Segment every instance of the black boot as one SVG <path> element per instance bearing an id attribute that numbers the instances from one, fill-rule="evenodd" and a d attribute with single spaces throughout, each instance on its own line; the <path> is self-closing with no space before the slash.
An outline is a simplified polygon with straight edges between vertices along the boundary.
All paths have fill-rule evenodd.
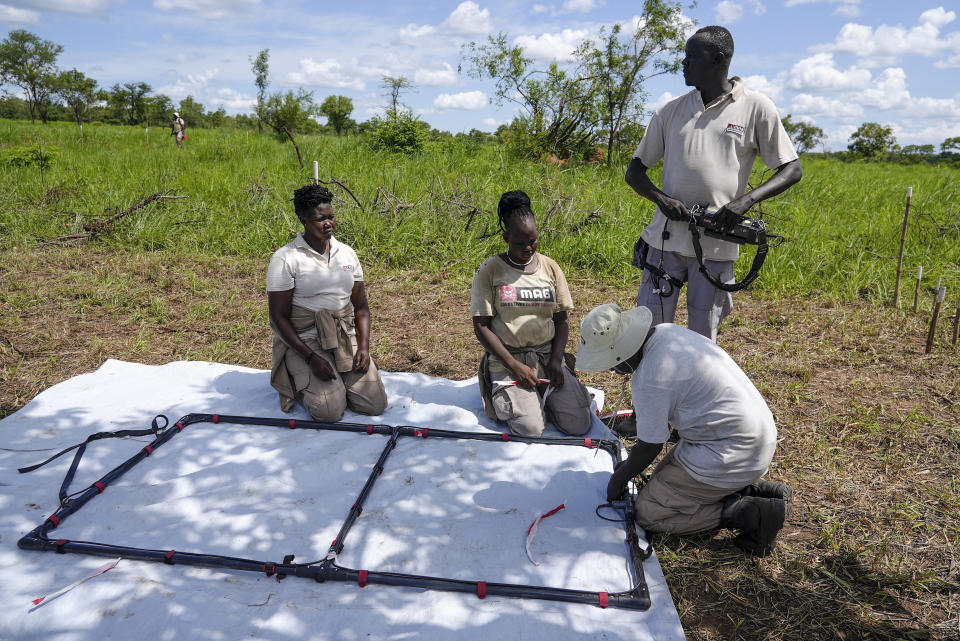
<path id="1" fill-rule="evenodd" d="M 765 556 L 771 553 L 775 546 L 776 536 L 783 526 L 785 518 L 785 500 L 778 498 L 734 495 L 726 497 L 721 517 L 721 526 L 741 531 L 733 542 L 744 552 L 758 556 Z"/>
<path id="2" fill-rule="evenodd" d="M 785 483 L 765 480 L 761 480 L 744 488 L 740 493 L 744 496 L 753 496 L 767 498 L 775 498 L 783 500 L 785 505 L 785 519 L 789 519 L 792 512 L 793 489 Z"/>

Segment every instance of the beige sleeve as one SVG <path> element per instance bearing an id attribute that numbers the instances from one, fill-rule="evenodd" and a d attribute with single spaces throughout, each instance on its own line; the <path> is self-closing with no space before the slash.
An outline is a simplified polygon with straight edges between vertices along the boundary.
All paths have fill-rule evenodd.
<path id="1" fill-rule="evenodd" d="M 569 311 L 573 310 L 573 304 L 567 281 L 563 272 L 556 262 L 550 259 L 552 276 L 554 280 L 557 299 L 557 311 Z"/>
<path id="2" fill-rule="evenodd" d="M 775 169 L 798 158 L 795 148 L 780 119 L 775 106 L 769 99 L 764 99 L 762 108 L 758 109 L 756 122 L 754 128 L 758 150 L 765 165 L 771 169 Z"/>
<path id="3" fill-rule="evenodd" d="M 493 287 L 491 281 L 492 272 L 490 261 L 486 260 L 478 270 L 473 281 L 471 292 L 471 302 L 470 309 L 471 317 L 480 316 L 495 316 L 496 314 Z"/>

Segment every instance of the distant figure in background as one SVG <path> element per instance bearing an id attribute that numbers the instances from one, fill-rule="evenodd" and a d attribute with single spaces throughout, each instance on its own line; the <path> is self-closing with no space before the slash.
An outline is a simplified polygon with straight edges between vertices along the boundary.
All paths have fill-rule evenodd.
<path id="1" fill-rule="evenodd" d="M 475 333 L 485 352 L 480 364 L 479 381 L 485 411 L 489 418 L 506 422 L 511 433 L 522 436 L 539 437 L 545 428 L 545 413 L 561 432 L 574 435 L 586 434 L 592 423 L 589 394 L 572 371 L 564 365 L 564 351 L 568 338 L 568 312 L 573 306 L 565 276 L 556 262 L 537 252 L 539 237 L 529 197 L 522 190 L 503 193 L 498 205 L 498 219 L 507 250 L 484 261 L 474 278 L 471 294 L 471 313 Z"/>
<path id="2" fill-rule="evenodd" d="M 178 112 L 174 112 L 171 126 L 172 128 L 171 135 L 175 136 L 176 143 L 178 148 L 182 148 L 185 135 L 185 121 L 180 117 Z"/>
<path id="3" fill-rule="evenodd" d="M 294 209 L 304 228 L 301 234 L 273 254 L 266 272 L 270 323 L 274 333 L 271 384 L 279 393 L 282 411 L 289 412 L 298 400 L 316 421 L 339 422 L 347 408 L 360 414 L 380 415 L 387 407 L 387 398 L 382 380 L 369 354 L 370 313 L 364 287 L 362 267 L 353 248 L 334 239 L 336 219 L 331 203 L 334 195 L 324 187 L 312 183 L 294 191 Z"/>
<path id="4" fill-rule="evenodd" d="M 734 48 L 731 33 L 722 26 L 707 26 L 696 31 L 686 44 L 683 71 L 685 84 L 696 88 L 661 107 L 653 116 L 626 172 L 625 181 L 640 195 L 657 205 L 654 218 L 641 235 L 635 264 L 644 270 L 636 304 L 651 308 L 654 324 L 673 321 L 681 288 L 687 284 L 688 327 L 715 342 L 719 322 L 733 310 L 731 293 L 715 286 L 700 272 L 688 223 L 693 205 L 702 204 L 717 212 L 715 220 L 721 228 L 728 229 L 756 203 L 783 192 L 801 179 L 802 169 L 795 150 L 769 97 L 745 88 L 740 77 L 727 77 Z M 710 237 L 701 237 L 704 265 L 722 283 L 733 283 L 738 244 Z M 776 170 L 768 180 L 745 192 L 758 153 L 767 166 Z M 655 186 L 646 171 L 663 159 L 662 189 Z"/>

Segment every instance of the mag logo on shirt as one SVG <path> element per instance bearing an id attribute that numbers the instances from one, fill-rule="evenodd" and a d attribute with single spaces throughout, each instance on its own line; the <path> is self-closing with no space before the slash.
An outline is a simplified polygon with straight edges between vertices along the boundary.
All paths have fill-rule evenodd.
<path id="1" fill-rule="evenodd" d="M 725 133 L 733 134 L 741 138 L 744 134 L 745 126 L 732 123 L 727 123 Z"/>
<path id="2" fill-rule="evenodd" d="M 499 289 L 499 297 L 501 306 L 517 307 L 526 306 L 538 307 L 545 306 L 553 306 L 556 302 L 556 298 L 552 287 L 548 286 L 527 286 L 501 285 Z"/>

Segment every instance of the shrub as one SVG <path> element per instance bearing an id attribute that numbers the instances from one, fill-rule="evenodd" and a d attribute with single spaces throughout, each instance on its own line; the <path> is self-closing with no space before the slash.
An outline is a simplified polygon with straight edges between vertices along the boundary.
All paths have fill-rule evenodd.
<path id="1" fill-rule="evenodd" d="M 375 119 L 375 125 L 372 132 L 373 146 L 378 149 L 383 149 L 394 152 L 411 153 L 422 151 L 426 137 L 426 132 L 421 122 L 410 111 L 396 111 L 389 113 L 385 119 Z"/>
<path id="2" fill-rule="evenodd" d="M 31 166 L 36 165 L 47 167 L 59 158 L 60 154 L 59 148 L 53 145 L 50 145 L 43 148 L 41 154 L 41 148 L 35 145 L 21 146 L 10 147 L 0 150 L 0 160 L 3 164 L 17 166 Z"/>

